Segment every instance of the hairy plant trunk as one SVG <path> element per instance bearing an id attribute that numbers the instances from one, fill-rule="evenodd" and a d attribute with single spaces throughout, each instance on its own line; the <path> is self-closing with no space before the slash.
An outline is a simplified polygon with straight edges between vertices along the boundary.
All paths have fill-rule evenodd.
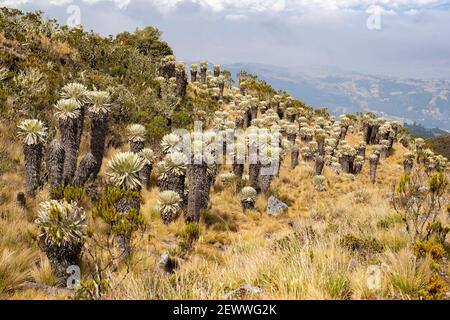
<path id="1" fill-rule="evenodd" d="M 132 236 L 131 231 L 129 231 L 117 235 L 119 250 L 119 260 L 122 261 L 127 259 L 131 254 L 132 249 L 131 240 Z M 134 209 L 139 213 L 141 206 L 140 200 L 137 198 L 121 198 L 115 205 L 117 211 L 124 215 L 128 215 L 130 211 Z"/>
<path id="2" fill-rule="evenodd" d="M 244 124 L 244 119 L 242 118 L 237 118 L 235 121 L 236 128 L 243 128 Z"/>
<path id="3" fill-rule="evenodd" d="M 250 163 L 249 166 L 249 183 L 251 187 L 252 187 L 258 192 L 260 191 L 259 187 L 258 180 L 260 174 L 260 170 L 261 166 L 259 162 L 255 163 Z"/>
<path id="4" fill-rule="evenodd" d="M 61 141 L 64 148 L 65 153 L 64 164 L 64 169 L 63 178 L 64 186 L 71 184 L 76 170 L 79 147 L 77 143 L 77 119 L 68 119 L 63 120 L 61 119 L 59 123 L 61 135 Z"/>
<path id="5" fill-rule="evenodd" d="M 147 189 L 151 188 L 150 187 L 150 181 L 152 169 L 152 164 L 146 163 L 148 164 L 145 164 L 139 173 L 139 176 L 142 182 L 143 186 Z"/>
<path id="6" fill-rule="evenodd" d="M 347 155 L 342 155 L 339 159 L 339 163 L 341 164 L 342 170 L 346 173 L 350 173 L 352 172 L 353 164 L 353 160 L 351 156 Z"/>
<path id="7" fill-rule="evenodd" d="M 378 162 L 378 158 L 371 158 L 370 161 L 370 179 L 372 183 L 375 183 L 376 181 L 376 177 Z"/>
<path id="8" fill-rule="evenodd" d="M 255 202 L 253 201 L 241 201 L 242 207 L 244 212 L 248 210 L 251 210 L 255 208 Z"/>
<path id="9" fill-rule="evenodd" d="M 288 133 L 287 136 L 288 141 L 290 142 L 291 146 L 294 146 L 295 144 L 295 142 L 297 135 L 296 133 Z"/>
<path id="10" fill-rule="evenodd" d="M 341 126 L 340 139 L 341 140 L 345 140 L 347 134 L 348 128 L 348 126 Z"/>
<path id="11" fill-rule="evenodd" d="M 252 117 L 251 116 L 250 110 L 247 110 L 244 115 L 244 128 L 246 128 L 250 126 L 251 124 Z"/>
<path id="12" fill-rule="evenodd" d="M 380 125 L 373 125 L 371 129 L 370 144 L 378 144 L 379 142 L 379 133 L 378 135 Z"/>
<path id="13" fill-rule="evenodd" d="M 317 145 L 318 143 L 318 154 L 322 156 L 326 155 L 325 154 L 324 141 L 324 139 L 316 139 Z"/>
<path id="14" fill-rule="evenodd" d="M 214 67 L 213 72 L 214 77 L 219 77 L 221 72 L 220 68 L 215 68 Z"/>
<path id="15" fill-rule="evenodd" d="M 393 147 L 395 140 L 395 136 L 391 135 L 388 138 L 389 143 L 388 147 L 390 151 Z"/>
<path id="16" fill-rule="evenodd" d="M 219 98 L 222 99 L 223 97 L 225 85 L 224 81 L 220 81 L 218 85 L 219 91 Z"/>
<path id="17" fill-rule="evenodd" d="M 197 71 L 190 70 L 192 71 L 190 71 L 191 77 L 191 82 L 196 82 L 197 80 Z"/>
<path id="18" fill-rule="evenodd" d="M 82 247 L 83 247 L 83 243 L 72 244 L 67 244 L 58 246 L 47 239 L 45 235 L 38 237 L 38 244 L 42 251 L 44 251 L 50 263 L 51 268 L 56 277 L 58 278 L 60 286 L 65 286 L 67 283 L 67 279 L 71 276 L 67 272 L 68 267 L 74 265 L 78 266 L 79 264 Z"/>
<path id="19" fill-rule="evenodd" d="M 85 184 L 93 174 L 95 169 L 96 169 L 97 163 L 95 158 L 91 153 L 87 153 L 81 160 L 75 175 L 75 177 L 73 181 L 73 185 L 76 187 L 84 187 Z"/>
<path id="20" fill-rule="evenodd" d="M 77 150 L 79 150 L 81 143 L 82 136 L 84 127 L 84 121 L 86 109 L 85 105 L 81 103 L 80 106 L 80 114 L 78 118 L 76 119 L 77 123 L 77 127 L 76 140 Z"/>
<path id="21" fill-rule="evenodd" d="M 258 181 L 258 188 L 261 193 L 266 194 L 269 192 L 271 183 L 276 172 L 269 172 L 273 169 L 271 165 L 270 164 L 265 166 L 261 166 Z"/>
<path id="22" fill-rule="evenodd" d="M 280 102 L 278 102 L 274 101 L 270 103 L 273 109 L 278 116 L 279 116 Z"/>
<path id="23" fill-rule="evenodd" d="M 140 141 L 130 140 L 130 151 L 137 154 L 144 148 L 144 141 Z"/>
<path id="24" fill-rule="evenodd" d="M 242 179 L 244 170 L 244 164 L 242 163 L 233 163 L 232 166 L 233 171 L 234 175 L 240 179 Z"/>
<path id="25" fill-rule="evenodd" d="M 176 65 L 173 63 L 167 63 L 160 67 L 159 72 L 160 76 L 165 77 L 163 78 L 169 79 L 173 77 L 175 77 L 176 69 Z"/>
<path id="26" fill-rule="evenodd" d="M 284 117 L 284 112 L 282 108 L 281 108 L 279 104 L 278 103 L 277 110 L 277 114 L 280 119 L 283 119 Z"/>
<path id="27" fill-rule="evenodd" d="M 210 193 L 211 189 L 214 185 L 216 180 L 218 169 L 218 165 L 216 164 L 209 164 L 211 165 L 207 165 L 207 174 L 206 179 L 205 194 L 204 201 L 202 206 L 205 210 L 208 206 L 210 198 Z"/>
<path id="28" fill-rule="evenodd" d="M 296 145 L 294 145 L 291 149 L 291 169 L 293 169 L 298 165 L 299 151 L 299 147 Z"/>
<path id="29" fill-rule="evenodd" d="M 315 162 L 315 175 L 322 175 L 323 170 L 325 162 L 323 157 L 321 156 L 317 156 Z"/>
<path id="30" fill-rule="evenodd" d="M 24 193 L 22 192 L 18 192 L 16 196 L 16 200 L 20 208 L 25 208 L 26 204 L 26 197 Z"/>
<path id="31" fill-rule="evenodd" d="M 363 163 L 358 162 L 354 164 L 353 172 L 354 174 L 358 174 L 362 171 L 363 165 Z"/>
<path id="32" fill-rule="evenodd" d="M 287 115 L 287 120 L 292 123 L 295 122 L 295 118 L 296 118 L 295 114 L 291 114 Z"/>
<path id="33" fill-rule="evenodd" d="M 360 156 L 364 158 L 365 160 L 366 152 L 366 147 L 359 147 L 357 150 L 357 156 Z"/>
<path id="34" fill-rule="evenodd" d="M 200 68 L 200 74 L 201 82 L 202 84 L 206 84 L 207 82 L 207 68 Z"/>
<path id="35" fill-rule="evenodd" d="M 372 127 L 369 123 L 365 122 L 363 125 L 363 140 L 366 144 L 370 144 L 371 140 L 371 135 Z"/>
<path id="36" fill-rule="evenodd" d="M 184 69 L 180 70 L 177 70 L 176 73 L 176 93 L 178 97 L 184 98 L 186 95 L 187 82 L 187 78 L 186 73 Z"/>
<path id="37" fill-rule="evenodd" d="M 188 200 L 187 213 L 185 218 L 186 222 L 198 223 L 200 219 L 200 213 L 203 208 L 204 204 L 205 194 L 205 188 L 207 172 L 207 166 L 205 163 L 195 164 L 189 164 L 188 170 L 189 192 L 188 196 Z"/>
<path id="38" fill-rule="evenodd" d="M 258 107 L 259 106 L 255 105 L 250 108 L 250 123 L 251 121 L 251 120 L 256 119 L 258 114 Z"/>
<path id="39" fill-rule="evenodd" d="M 403 163 L 404 168 L 404 172 L 407 176 L 408 175 L 411 173 L 413 166 L 414 163 L 413 160 L 407 159 L 405 159 Z"/>
<path id="40" fill-rule="evenodd" d="M 387 158 L 388 152 L 388 147 L 386 146 L 382 146 L 380 150 L 380 159 L 384 160 L 385 159 Z"/>
<path id="41" fill-rule="evenodd" d="M 421 158 L 422 154 L 423 147 L 420 145 L 416 144 L 416 159 L 417 163 L 420 163 Z"/>
<path id="42" fill-rule="evenodd" d="M 47 158 L 47 164 L 49 188 L 50 198 L 55 199 L 57 192 L 63 188 L 63 175 L 64 171 L 65 151 L 63 146 L 60 142 L 55 139 L 50 143 L 48 147 Z"/>
<path id="43" fill-rule="evenodd" d="M 105 147 L 105 142 L 108 129 L 108 115 L 103 113 L 98 114 L 91 114 L 90 117 L 91 122 L 90 143 L 90 150 L 96 161 L 96 165 L 92 174 L 92 178 L 95 179 L 100 171 L 104 155 Z"/>
<path id="44" fill-rule="evenodd" d="M 42 151 L 43 147 L 42 144 L 32 144 L 30 145 L 24 144 L 23 148 L 24 152 L 25 164 L 25 190 L 28 196 L 34 197 L 39 186 L 40 182 L 40 172 L 42 160 Z"/>
<path id="45" fill-rule="evenodd" d="M 184 196 L 184 193 L 185 175 L 178 175 L 174 173 L 168 173 L 166 179 L 162 180 L 159 181 L 159 182 L 160 191 L 165 191 L 170 190 L 178 193 L 181 198 L 185 197 Z"/>

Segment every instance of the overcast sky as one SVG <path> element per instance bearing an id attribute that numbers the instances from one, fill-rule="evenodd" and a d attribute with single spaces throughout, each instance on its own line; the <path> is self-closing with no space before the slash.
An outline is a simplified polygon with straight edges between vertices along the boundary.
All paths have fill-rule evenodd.
<path id="1" fill-rule="evenodd" d="M 302 67 L 312 65 L 330 66 L 365 73 L 421 78 L 436 77 L 450 79 L 450 1 L 428 0 L 0 0 L 0 4 L 27 10 L 43 10 L 48 17 L 57 18 L 62 25 L 67 22 L 74 4 L 80 8 L 81 22 L 86 30 L 92 30 L 107 35 L 151 25 L 158 27 L 163 33 L 163 38 L 169 42 L 179 60 L 190 61 L 205 59 L 213 63 L 253 62 L 279 66 Z"/>

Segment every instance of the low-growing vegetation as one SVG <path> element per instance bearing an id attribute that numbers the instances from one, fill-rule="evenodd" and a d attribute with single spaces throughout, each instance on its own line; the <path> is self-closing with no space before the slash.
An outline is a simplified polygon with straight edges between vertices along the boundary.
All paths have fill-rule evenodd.
<path id="1" fill-rule="evenodd" d="M 401 125 L 369 113 L 336 117 L 324 109 L 314 109 L 243 70 L 238 75 L 236 88 L 230 80 L 228 71 L 204 61 L 189 67 L 177 60 L 157 29 L 151 27 L 107 38 L 75 28 L 61 27 L 37 13 L 24 14 L 7 8 L 0 9 L 0 47 L 9 49 L 0 51 L 0 115 L 0 298 L 75 299 L 221 299 L 239 291 L 235 298 L 264 299 L 448 299 L 449 205 L 449 160 L 427 148 L 422 139 L 400 137 Z M 79 270 L 81 277 L 67 286 L 73 268 Z M 250 285 L 254 290 L 239 290 Z"/>

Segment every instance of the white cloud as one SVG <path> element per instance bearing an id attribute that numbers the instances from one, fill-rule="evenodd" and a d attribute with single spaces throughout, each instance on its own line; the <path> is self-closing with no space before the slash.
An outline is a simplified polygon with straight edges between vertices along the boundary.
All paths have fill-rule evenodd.
<path id="1" fill-rule="evenodd" d="M 132 0 L 0 0 L 0 5 L 10 7 L 18 8 L 26 4 L 32 4 L 46 6 L 51 5 L 58 6 L 62 6 L 74 3 L 83 3 L 89 5 L 96 4 L 102 2 L 112 2 L 117 8 L 122 9 L 126 8 Z M 149 0 L 152 2 L 154 0 Z M 184 0 L 179 0 L 182 1 Z"/>
<path id="2" fill-rule="evenodd" d="M 74 1 L 72 0 L 49 0 L 49 3 L 53 5 L 60 6 L 62 6 L 70 4 Z"/>
<path id="3" fill-rule="evenodd" d="M 378 5 L 373 5 L 366 9 L 366 13 L 368 14 L 379 15 L 388 15 L 392 16 L 397 14 L 396 13 L 395 11 L 391 9 L 387 10 L 383 7 Z"/>
<path id="4" fill-rule="evenodd" d="M 419 10 L 415 9 L 411 9 L 406 11 L 405 10 L 404 14 L 410 16 L 417 16 L 415 15 L 419 14 Z"/>
<path id="5" fill-rule="evenodd" d="M 196 5 L 203 9 L 219 12 L 229 10 L 242 12 L 275 12 L 288 11 L 296 13 L 307 10 L 356 10 L 363 11 L 372 6 L 378 6 L 389 9 L 409 11 L 411 13 L 415 13 L 413 9 L 425 7 L 443 2 L 440 0 L 140 0 L 139 1 L 154 6 L 159 12 L 169 12 L 175 9 L 180 5 L 184 3 L 191 3 Z M 19 7 L 28 3 L 57 5 L 58 6 L 81 2 L 87 4 L 95 4 L 103 2 L 112 2 L 118 9 L 124 9 L 131 3 L 136 0 L 0 0 L 4 6 Z"/>
<path id="6" fill-rule="evenodd" d="M 82 0 L 83 3 L 90 4 L 94 4 L 102 2 L 113 2 L 117 8 L 122 9 L 126 8 L 129 4 L 132 1 L 130 0 Z"/>
<path id="7" fill-rule="evenodd" d="M 233 21 L 244 20 L 248 19 L 248 16 L 247 16 L 243 14 L 229 14 L 225 16 L 225 19 L 228 20 Z"/>
<path id="8" fill-rule="evenodd" d="M 25 4 L 31 1 L 29 0 L 4 0 L 0 2 L 0 5 L 3 6 L 14 8 L 20 7 L 20 6 Z"/>

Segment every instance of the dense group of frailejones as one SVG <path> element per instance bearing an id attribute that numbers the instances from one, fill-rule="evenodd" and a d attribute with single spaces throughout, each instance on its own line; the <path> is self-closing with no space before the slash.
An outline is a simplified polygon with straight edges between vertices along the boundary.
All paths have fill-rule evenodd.
<path id="1" fill-rule="evenodd" d="M 117 238 L 118 250 L 123 261 L 131 254 L 134 226 L 139 223 L 139 213 L 142 201 L 141 192 L 143 188 L 153 188 L 151 174 L 155 175 L 159 190 L 158 209 L 162 220 L 168 224 L 181 217 L 189 224 L 199 224 L 202 211 L 208 208 L 211 191 L 215 183 L 234 183 L 239 194 L 244 211 L 254 209 L 258 193 L 266 197 L 271 193 L 271 182 L 278 176 L 282 160 L 289 159 L 292 170 L 303 160 L 314 168 L 313 184 L 317 192 L 323 192 L 329 187 L 323 171 L 326 165 L 337 175 L 346 175 L 351 178 L 362 173 L 363 166 L 369 166 L 370 181 L 377 184 L 377 169 L 391 153 L 399 138 L 400 124 L 366 115 L 360 117 L 342 116 L 338 120 L 333 116 L 319 116 L 310 110 L 298 107 L 288 95 L 274 95 L 265 102 L 247 93 L 245 81 L 241 82 L 239 88 L 226 89 L 219 65 L 214 67 L 212 74 L 208 74 L 206 61 L 199 65 L 192 65 L 190 70 L 191 88 L 195 93 L 202 90 L 219 102 L 221 110 L 214 112 L 210 127 L 203 131 L 194 131 L 183 135 L 172 133 L 163 137 L 158 151 L 146 147 L 146 129 L 140 124 L 130 124 L 127 128 L 129 151 L 116 154 L 104 164 L 105 142 L 108 132 L 109 94 L 103 91 L 89 91 L 83 84 L 71 83 L 62 88 L 61 99 L 54 107 L 58 126 L 58 136 L 52 141 L 47 141 L 47 129 L 43 122 L 34 119 L 24 120 L 18 127 L 23 140 L 25 163 L 25 193 L 18 193 L 18 203 L 24 207 L 27 198 L 34 198 L 39 188 L 48 188 L 50 199 L 41 205 L 36 222 L 39 228 L 38 244 L 48 257 L 54 272 L 62 279 L 67 278 L 66 270 L 68 266 L 78 264 L 87 235 L 86 212 L 75 202 L 69 202 L 61 196 L 67 187 L 84 188 L 90 183 L 97 181 L 97 189 L 92 196 L 95 202 L 111 202 L 111 193 L 115 193 L 107 219 Z M 424 140 L 416 139 L 413 150 L 404 157 L 404 174 L 409 174 L 416 163 L 429 171 L 446 170 L 448 160 L 424 148 Z M 169 57 L 163 61 L 158 80 L 170 84 L 174 95 L 182 97 L 187 94 L 188 81 L 184 65 Z M 84 126 L 90 128 L 89 153 L 79 155 Z M 359 136 L 361 141 L 353 146 L 345 139 L 350 132 Z M 106 165 L 104 176 L 100 174 L 102 165 Z M 187 138 L 189 151 L 184 147 Z M 87 119 L 91 125 L 84 125 Z"/>

